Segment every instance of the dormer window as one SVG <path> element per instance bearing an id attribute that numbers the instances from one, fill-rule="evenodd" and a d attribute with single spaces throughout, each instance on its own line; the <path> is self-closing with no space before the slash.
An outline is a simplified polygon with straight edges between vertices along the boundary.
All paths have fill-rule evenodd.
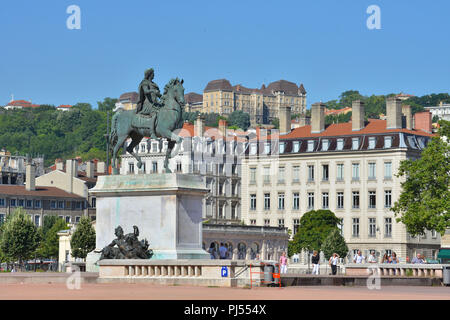
<path id="1" fill-rule="evenodd" d="M 285 143 L 281 142 L 279 144 L 279 153 L 281 154 L 285 152 Z"/>
<path id="2" fill-rule="evenodd" d="M 359 147 L 359 138 L 352 138 L 352 150 L 357 150 Z"/>
<path id="3" fill-rule="evenodd" d="M 369 137 L 369 144 L 368 148 L 371 149 L 375 149 L 376 142 L 376 138 L 374 137 Z"/>
<path id="4" fill-rule="evenodd" d="M 314 140 L 308 140 L 308 145 L 307 150 L 308 152 L 312 152 L 314 149 Z"/>
<path id="5" fill-rule="evenodd" d="M 388 136 L 389 137 L 385 137 L 384 140 L 384 148 L 391 148 L 392 144 L 392 137 Z"/>
<path id="6" fill-rule="evenodd" d="M 271 146 L 270 143 L 265 143 L 264 146 L 264 152 L 265 154 L 269 154 L 271 150 Z"/>
<path id="7" fill-rule="evenodd" d="M 256 143 L 252 143 L 251 145 L 250 143 L 250 153 L 251 155 L 255 155 L 257 152 L 257 147 Z"/>
<path id="8" fill-rule="evenodd" d="M 293 144 L 293 152 L 295 152 L 295 153 L 299 152 L 300 146 L 300 142 L 298 141 L 294 141 Z"/>
<path id="9" fill-rule="evenodd" d="M 326 140 L 322 140 L 322 151 L 328 151 L 329 145 L 329 140 L 325 139 Z"/>
<path id="10" fill-rule="evenodd" d="M 337 142 L 337 148 L 335 149 L 339 150 L 343 150 L 344 144 L 344 139 L 338 139 Z"/>

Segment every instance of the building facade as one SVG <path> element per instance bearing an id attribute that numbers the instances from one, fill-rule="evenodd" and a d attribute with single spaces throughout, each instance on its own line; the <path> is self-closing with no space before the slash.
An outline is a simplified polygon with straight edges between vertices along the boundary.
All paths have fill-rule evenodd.
<path id="1" fill-rule="evenodd" d="M 242 164 L 242 206 L 241 211 L 244 222 L 251 225 L 288 227 L 292 232 L 292 236 L 296 235 L 303 213 L 313 210 L 326 209 L 334 212 L 341 220 L 340 229 L 350 249 L 349 257 L 360 248 L 366 257 L 370 250 L 375 250 L 378 256 L 394 251 L 404 261 L 407 256 L 413 257 L 418 251 L 430 258 L 435 256 L 439 247 L 440 237 L 436 232 L 428 232 L 422 236 L 414 238 L 408 235 L 403 224 L 397 223 L 394 214 L 390 209 L 400 196 L 402 179 L 398 178 L 396 174 L 402 160 L 420 157 L 420 153 L 432 136 L 428 131 L 421 128 L 411 128 L 411 114 L 406 111 L 406 120 L 402 113 L 401 100 L 393 98 L 387 101 L 387 120 L 370 119 L 364 122 L 364 104 L 358 101 L 353 104 L 352 122 L 324 126 L 324 105 L 320 103 L 312 105 L 311 124 L 297 128 L 283 135 L 251 140 Z"/>
<path id="2" fill-rule="evenodd" d="M 445 103 L 441 102 L 438 106 L 426 107 L 424 108 L 427 110 L 431 112 L 432 117 L 436 116 L 441 120 L 443 120 L 450 121 L 450 104 Z"/>
<path id="3" fill-rule="evenodd" d="M 295 83 L 283 80 L 270 83 L 266 88 L 264 84 L 260 89 L 247 88 L 241 85 L 232 86 L 227 79 L 211 80 L 205 88 L 203 94 L 203 103 L 202 107 L 203 113 L 217 113 L 226 116 L 237 110 L 241 110 L 249 114 L 252 125 L 270 123 L 271 120 L 279 117 L 279 111 L 281 107 L 289 106 L 294 114 L 304 114 L 306 110 L 306 91 L 302 83 L 298 87 Z"/>
<path id="4" fill-rule="evenodd" d="M 4 149 L 0 151 L 0 184 L 13 185 L 21 185 L 25 182 L 26 172 L 26 165 L 29 161 L 27 156 L 13 155 L 9 152 Z M 37 157 L 30 160 L 35 166 L 36 169 L 35 172 L 36 177 L 44 174 L 44 157 Z"/>

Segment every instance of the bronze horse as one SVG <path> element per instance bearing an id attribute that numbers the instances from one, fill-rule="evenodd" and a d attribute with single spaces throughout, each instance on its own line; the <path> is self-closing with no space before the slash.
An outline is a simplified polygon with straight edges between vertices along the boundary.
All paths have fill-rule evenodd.
<path id="1" fill-rule="evenodd" d="M 182 114 L 185 103 L 183 81 L 177 78 L 169 81 L 169 83 L 165 86 L 163 95 L 161 99 L 161 107 L 156 114 L 155 131 L 155 135 L 160 138 L 166 138 L 168 141 L 168 146 L 165 157 L 164 166 L 166 173 L 172 173 L 168 166 L 169 159 L 178 152 L 179 147 L 183 139 L 174 133 L 175 130 L 182 128 L 183 124 Z M 116 166 L 117 154 L 120 148 L 124 144 L 129 136 L 132 140 L 126 150 L 136 158 L 138 168 L 141 168 L 142 164 L 141 158 L 134 152 L 134 148 L 139 144 L 144 136 L 150 137 L 152 133 L 148 124 L 151 119 L 147 116 L 136 114 L 135 110 L 118 111 L 112 118 L 112 124 L 109 139 L 113 150 L 112 163 L 114 174 L 118 174 Z M 174 150 L 175 145 L 178 147 Z"/>

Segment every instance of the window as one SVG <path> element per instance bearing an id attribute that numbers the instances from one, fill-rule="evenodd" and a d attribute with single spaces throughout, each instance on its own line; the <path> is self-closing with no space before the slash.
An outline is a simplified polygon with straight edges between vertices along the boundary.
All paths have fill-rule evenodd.
<path id="1" fill-rule="evenodd" d="M 337 139 L 337 145 L 336 149 L 339 150 L 343 150 L 344 144 L 344 139 Z"/>
<path id="2" fill-rule="evenodd" d="M 33 201 L 31 200 L 26 200 L 25 202 L 26 208 L 32 208 L 33 206 Z"/>
<path id="3" fill-rule="evenodd" d="M 376 208 L 376 191 L 369 191 L 369 208 L 373 209 Z"/>
<path id="4" fill-rule="evenodd" d="M 343 236 L 343 226 L 344 222 L 343 220 L 345 219 L 341 218 L 340 218 L 338 223 L 337 226 L 340 231 L 341 236 Z"/>
<path id="5" fill-rule="evenodd" d="M 376 180 L 376 163 L 369 163 L 368 166 L 369 171 L 368 174 L 368 179 L 374 180 L 375 178 Z"/>
<path id="6" fill-rule="evenodd" d="M 322 140 L 322 151 L 328 151 L 329 145 L 329 140 L 325 139 L 326 140 Z"/>
<path id="7" fill-rule="evenodd" d="M 298 210 L 299 208 L 299 200 L 300 198 L 299 193 L 293 193 L 293 210 Z"/>
<path id="8" fill-rule="evenodd" d="M 390 190 L 385 190 L 385 208 L 391 208 L 392 204 L 392 191 Z"/>
<path id="9" fill-rule="evenodd" d="M 92 198 L 91 200 L 92 206 L 92 208 L 96 208 L 96 198 Z"/>
<path id="10" fill-rule="evenodd" d="M 20 207 L 24 207 L 24 199 L 19 199 L 18 202 L 18 206 Z"/>
<path id="11" fill-rule="evenodd" d="M 359 146 L 359 138 L 352 138 L 352 150 L 358 150 Z"/>
<path id="12" fill-rule="evenodd" d="M 308 195 L 308 209 L 314 209 L 314 192 L 309 192 Z"/>
<path id="13" fill-rule="evenodd" d="M 308 152 L 312 152 L 314 149 L 314 141 L 312 140 L 308 140 L 307 150 Z"/>
<path id="14" fill-rule="evenodd" d="M 293 144 L 293 151 L 291 151 L 295 153 L 299 152 L 300 146 L 300 142 L 298 141 L 294 141 Z"/>
<path id="15" fill-rule="evenodd" d="M 266 210 L 270 210 L 270 193 L 265 193 L 264 196 L 264 209 Z"/>
<path id="16" fill-rule="evenodd" d="M 293 169 L 293 182 L 299 182 L 300 178 L 300 167 L 298 166 L 294 166 Z"/>
<path id="17" fill-rule="evenodd" d="M 285 206 L 285 197 L 284 193 L 279 193 L 278 196 L 278 209 L 280 210 L 284 210 Z"/>
<path id="18" fill-rule="evenodd" d="M 360 175 L 359 174 L 359 163 L 353 163 L 352 166 L 352 180 L 359 180 Z"/>
<path id="19" fill-rule="evenodd" d="M 369 221 L 369 237 L 376 237 L 376 218 L 370 218 L 368 219 Z"/>
<path id="20" fill-rule="evenodd" d="M 314 165 L 308 165 L 308 180 L 309 182 L 314 181 Z"/>
<path id="21" fill-rule="evenodd" d="M 368 149 L 375 149 L 376 143 L 376 138 L 374 137 L 369 137 L 369 144 Z"/>
<path id="22" fill-rule="evenodd" d="M 130 173 L 134 173 L 134 163 L 129 163 L 128 166 L 129 164 L 129 168 L 128 172 Z"/>
<path id="23" fill-rule="evenodd" d="M 281 154 L 285 152 L 285 143 L 279 143 L 279 153 Z"/>
<path id="24" fill-rule="evenodd" d="M 58 209 L 64 209 L 64 201 L 58 201 Z"/>
<path id="25" fill-rule="evenodd" d="M 263 168 L 264 172 L 264 176 L 263 174 L 264 179 L 264 183 L 270 183 L 270 167 L 265 167 Z"/>
<path id="26" fill-rule="evenodd" d="M 40 215 L 35 215 L 34 218 L 34 223 L 38 228 L 40 225 Z"/>
<path id="27" fill-rule="evenodd" d="M 68 223 L 72 222 L 71 221 L 71 217 L 70 216 L 66 216 L 65 218 L 65 222 Z"/>
<path id="28" fill-rule="evenodd" d="M 264 226 L 269 227 L 270 225 L 270 219 L 264 219 Z"/>
<path id="29" fill-rule="evenodd" d="M 359 237 L 359 218 L 353 218 L 352 221 L 352 236 L 355 237 Z"/>
<path id="30" fill-rule="evenodd" d="M 389 137 L 384 137 L 384 148 L 391 148 L 392 144 L 392 137 L 388 136 Z"/>
<path id="31" fill-rule="evenodd" d="M 82 209 L 82 202 L 81 201 L 77 201 L 75 205 L 75 208 L 78 209 Z"/>
<path id="32" fill-rule="evenodd" d="M 250 153 L 251 155 L 255 155 L 257 152 L 257 145 L 254 143 L 250 145 Z"/>
<path id="33" fill-rule="evenodd" d="M 250 222 L 251 225 L 256 225 L 256 219 L 251 219 Z"/>
<path id="34" fill-rule="evenodd" d="M 392 218 L 385 218 L 385 237 L 391 237 L 392 235 Z"/>
<path id="35" fill-rule="evenodd" d="M 152 164 L 152 173 L 157 173 L 158 171 L 158 163 L 157 161 L 153 161 Z"/>
<path id="36" fill-rule="evenodd" d="M 35 200 L 34 203 L 34 207 L 37 208 L 41 208 L 42 204 L 41 205 L 41 200 Z"/>
<path id="37" fill-rule="evenodd" d="M 323 165 L 322 168 L 322 180 L 324 181 L 328 181 L 329 179 L 329 165 Z"/>
<path id="38" fill-rule="evenodd" d="M 431 233 L 431 237 L 433 238 L 437 238 L 437 234 L 436 230 L 432 230 Z"/>
<path id="39" fill-rule="evenodd" d="M 322 195 L 322 208 L 324 209 L 328 209 L 329 205 L 329 193 L 327 192 L 323 192 Z"/>
<path id="40" fill-rule="evenodd" d="M 344 164 L 337 164 L 337 180 L 340 181 L 344 180 Z"/>
<path id="41" fill-rule="evenodd" d="M 271 146 L 270 143 L 265 143 L 264 146 L 264 152 L 265 154 L 269 154 L 271 150 Z"/>
<path id="42" fill-rule="evenodd" d="M 284 183 L 285 181 L 285 167 L 279 167 L 278 176 L 278 183 Z"/>
<path id="43" fill-rule="evenodd" d="M 5 199 L 4 198 L 0 198 L 0 206 L 4 207 L 5 205 Z"/>
<path id="44" fill-rule="evenodd" d="M 50 204 L 51 209 L 56 209 L 57 207 L 57 202 L 53 200 L 52 200 Z"/>
<path id="45" fill-rule="evenodd" d="M 385 162 L 384 164 L 384 168 L 385 170 L 384 175 L 385 179 L 392 179 L 392 163 L 390 162 Z"/>
<path id="46" fill-rule="evenodd" d="M 250 182 L 251 184 L 255 184 L 256 182 L 256 168 L 250 168 Z"/>
<path id="47" fill-rule="evenodd" d="M 298 231 L 300 224 L 300 219 L 293 219 L 293 235 L 295 235 Z"/>
<path id="48" fill-rule="evenodd" d="M 352 206 L 354 209 L 358 209 L 360 204 L 360 200 L 359 191 L 353 191 L 352 194 Z"/>
<path id="49" fill-rule="evenodd" d="M 339 209 L 343 209 L 344 207 L 344 193 L 342 192 L 337 192 L 337 208 Z"/>
<path id="50" fill-rule="evenodd" d="M 278 219 L 278 227 L 280 228 L 284 228 L 285 224 L 284 219 Z"/>
<path id="51" fill-rule="evenodd" d="M 183 172 L 182 171 L 182 166 L 181 162 L 178 161 L 176 165 L 176 171 L 179 173 Z"/>

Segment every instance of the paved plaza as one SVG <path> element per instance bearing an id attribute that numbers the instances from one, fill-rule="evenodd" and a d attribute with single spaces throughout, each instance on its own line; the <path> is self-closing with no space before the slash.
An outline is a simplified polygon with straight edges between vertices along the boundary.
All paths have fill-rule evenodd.
<path id="1" fill-rule="evenodd" d="M 22 299 L 27 300 L 42 299 L 63 300 L 67 299 L 74 300 L 80 299 L 117 300 L 228 300 L 330 300 L 340 299 L 375 300 L 415 300 L 450 300 L 450 287 L 415 287 L 409 286 L 393 287 L 389 286 L 383 287 L 379 290 L 370 290 L 365 287 L 338 287 L 326 286 L 316 287 L 256 288 L 251 289 L 237 288 L 202 287 L 178 286 L 166 286 L 147 284 L 97 284 L 89 283 L 81 284 L 81 290 L 69 290 L 64 283 L 41 284 L 0 284 L 0 300 Z"/>

